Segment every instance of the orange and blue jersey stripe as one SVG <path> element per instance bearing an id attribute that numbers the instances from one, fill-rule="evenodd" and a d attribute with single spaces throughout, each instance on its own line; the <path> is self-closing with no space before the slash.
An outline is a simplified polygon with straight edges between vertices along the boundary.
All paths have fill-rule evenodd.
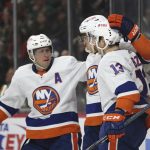
<path id="1" fill-rule="evenodd" d="M 18 112 L 19 110 L 20 109 L 16 109 L 7 105 L 3 104 L 5 103 L 0 102 L 0 106 L 4 108 L 11 116 Z"/>
<path id="2" fill-rule="evenodd" d="M 130 114 L 133 110 L 133 108 L 144 107 L 147 104 L 146 99 L 146 94 L 145 96 L 141 96 L 138 89 L 137 88 L 134 82 L 129 81 L 125 83 L 116 88 L 115 93 L 117 97 L 116 106 L 117 108 L 121 108 L 127 110 Z"/>
<path id="3" fill-rule="evenodd" d="M 27 137 L 31 139 L 36 139 L 40 138 L 41 139 L 55 137 L 63 135 L 69 133 L 76 133 L 80 132 L 80 128 L 78 122 L 78 117 L 77 113 L 73 112 L 64 112 L 66 113 L 54 114 L 50 115 L 50 117 L 45 119 L 37 119 L 28 117 L 26 118 L 27 128 Z"/>
<path id="4" fill-rule="evenodd" d="M 101 104 L 99 101 L 98 103 L 86 104 L 86 117 L 84 125 L 87 126 L 96 126 L 101 124 L 102 122 L 102 117 L 103 113 L 101 108 Z"/>

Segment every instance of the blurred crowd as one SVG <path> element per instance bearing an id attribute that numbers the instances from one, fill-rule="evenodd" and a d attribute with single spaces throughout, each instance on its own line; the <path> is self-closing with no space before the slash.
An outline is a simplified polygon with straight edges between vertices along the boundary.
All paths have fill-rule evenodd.
<path id="1" fill-rule="evenodd" d="M 67 41 L 67 34 L 66 9 L 66 1 L 62 1 L 54 0 L 51 1 L 47 0 L 29 0 L 31 1 L 20 0 L 17 4 L 17 20 L 18 40 L 17 38 L 18 46 L 18 54 L 19 66 L 28 62 L 28 59 L 26 51 L 26 43 L 27 39 L 30 35 L 35 34 L 43 33 L 49 36 L 53 41 L 56 45 L 56 47 L 59 51 L 61 47 L 61 49 L 66 49 Z M 0 50 L 1 55 L 3 55 L 9 57 L 9 59 L 12 59 L 13 49 L 13 19 L 12 15 L 13 9 L 12 5 L 13 5 L 11 0 L 2 0 L 0 3 L 1 3 L 0 16 Z"/>
<path id="2" fill-rule="evenodd" d="M 26 43 L 27 38 L 32 34 L 36 34 L 43 33 L 47 35 L 52 39 L 54 46 L 54 50 L 58 52 L 57 55 L 60 56 L 63 50 L 68 48 L 68 43 L 67 17 L 67 0 L 32 0 L 28 1 L 22 0 L 17 0 L 17 18 L 18 40 L 17 38 L 18 44 L 18 55 L 19 65 L 25 64 L 27 62 Z M 13 4 L 11 0 L 1 0 L 0 5 L 0 54 L 7 56 L 12 60 L 13 48 L 13 11 Z M 108 5 L 105 5 L 105 3 L 108 3 L 108 0 L 93 1 L 87 0 L 77 0 L 72 2 L 75 9 L 73 15 L 73 27 L 74 25 L 73 31 L 74 41 L 73 45 L 77 43 L 76 37 L 78 34 L 78 28 L 81 21 L 86 17 L 93 14 L 100 13 L 100 9 L 103 15 L 108 15 Z M 75 51 L 75 55 L 81 57 Z M 77 46 L 81 46 L 79 43 Z"/>
<path id="3" fill-rule="evenodd" d="M 49 36 L 53 42 L 54 52 L 55 57 L 67 55 L 70 55 L 68 48 L 68 41 L 67 10 L 67 0 L 17 0 L 17 35 L 18 59 L 18 66 L 23 65 L 29 62 L 28 56 L 26 50 L 26 41 L 30 35 L 35 34 L 43 33 Z M 1 0 L 0 3 L 0 72 L 1 70 L 0 79 L 0 86 L 1 92 L 9 85 L 12 76 L 14 72 L 13 65 L 13 0 Z M 83 61 L 85 60 L 87 55 L 85 52 L 81 43 L 78 39 L 79 32 L 78 29 L 80 24 L 83 19 L 91 15 L 98 14 L 103 15 L 107 17 L 110 11 L 110 0 L 72 0 L 72 14 L 73 26 L 72 30 L 73 38 L 73 54 L 78 60 Z M 149 31 L 150 23 L 150 11 L 149 7 L 146 7 L 143 12 L 143 21 L 142 19 L 143 24 L 142 29 L 145 34 L 150 37 L 150 29 Z M 85 85 L 81 83 L 77 89 L 78 96 L 82 99 L 80 107 L 79 105 L 79 110 L 82 111 L 85 99 L 84 95 L 85 89 Z M 114 10 L 118 8 L 119 11 L 121 4 L 118 2 L 119 5 L 113 5 Z M 81 88 L 83 89 L 83 92 L 78 92 Z M 145 6 L 150 6 L 149 4 L 145 3 Z M 118 11 L 114 11 L 115 12 L 119 13 Z M 148 2 L 148 0 L 144 2 Z"/>

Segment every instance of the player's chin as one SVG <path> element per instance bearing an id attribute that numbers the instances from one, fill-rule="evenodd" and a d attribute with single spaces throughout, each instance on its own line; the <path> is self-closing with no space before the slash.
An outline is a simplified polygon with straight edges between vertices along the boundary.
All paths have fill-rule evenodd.
<path id="1" fill-rule="evenodd" d="M 49 66 L 50 62 L 51 61 L 44 61 L 43 63 L 43 67 L 46 68 Z"/>

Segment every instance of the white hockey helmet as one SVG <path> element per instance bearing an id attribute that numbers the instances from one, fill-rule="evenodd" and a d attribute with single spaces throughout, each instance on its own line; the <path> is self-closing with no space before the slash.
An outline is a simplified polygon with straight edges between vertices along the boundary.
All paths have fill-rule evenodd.
<path id="1" fill-rule="evenodd" d="M 104 16 L 98 15 L 93 15 L 95 16 L 91 16 L 87 18 L 80 24 L 79 29 L 80 33 L 82 34 L 86 34 L 86 35 L 88 38 L 89 43 L 93 45 L 92 39 L 93 37 L 94 36 L 90 33 L 94 31 L 96 26 L 98 22 L 98 20 L 99 20 Z M 92 51 L 90 49 L 89 51 L 86 47 L 85 51 L 89 53 Z"/>
<path id="2" fill-rule="evenodd" d="M 95 30 L 96 25 L 100 22 L 98 21 L 103 21 L 101 20 L 105 21 L 106 19 L 104 16 L 100 15 L 94 15 L 92 16 L 91 16 L 85 19 L 81 24 L 79 28 L 79 30 L 81 34 L 84 33 L 89 33 Z"/>
<path id="3" fill-rule="evenodd" d="M 34 35 L 30 36 L 28 40 L 27 41 L 27 51 L 30 59 L 35 63 L 36 63 L 35 60 L 35 59 L 34 55 L 33 50 L 44 47 L 51 47 L 52 51 L 52 55 L 53 53 L 52 41 L 44 34 L 40 34 L 38 35 Z"/>
<path id="4" fill-rule="evenodd" d="M 120 42 L 120 40 L 122 37 L 117 30 L 112 29 L 110 28 L 108 20 L 104 16 L 100 16 L 97 20 L 94 21 L 97 23 L 92 26 L 93 30 L 90 33 L 94 36 L 96 37 L 96 47 L 101 50 L 102 55 L 103 54 L 103 50 L 105 50 L 109 45 L 113 45 Z M 102 37 L 103 37 L 105 42 L 105 47 L 99 47 L 98 42 L 99 44 L 99 38 Z"/>

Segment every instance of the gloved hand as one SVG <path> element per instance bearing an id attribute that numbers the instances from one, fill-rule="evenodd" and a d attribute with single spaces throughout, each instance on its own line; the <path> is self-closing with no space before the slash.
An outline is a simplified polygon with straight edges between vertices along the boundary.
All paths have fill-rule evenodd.
<path id="1" fill-rule="evenodd" d="M 122 110 L 117 110 L 111 113 L 105 114 L 103 117 L 103 122 L 102 127 L 105 133 L 105 135 L 108 135 L 108 138 L 110 142 L 122 137 L 125 133 L 124 128 L 123 130 L 125 117 L 124 114 L 126 113 Z"/>
<path id="2" fill-rule="evenodd" d="M 140 31 L 139 27 L 135 24 L 129 19 L 126 17 L 122 15 L 117 14 L 113 14 L 109 16 L 108 15 L 108 20 L 110 24 L 110 27 L 114 29 L 117 29 L 121 32 L 124 37 L 125 41 L 130 40 L 132 42 L 133 42 L 140 37 L 141 34 Z"/>

